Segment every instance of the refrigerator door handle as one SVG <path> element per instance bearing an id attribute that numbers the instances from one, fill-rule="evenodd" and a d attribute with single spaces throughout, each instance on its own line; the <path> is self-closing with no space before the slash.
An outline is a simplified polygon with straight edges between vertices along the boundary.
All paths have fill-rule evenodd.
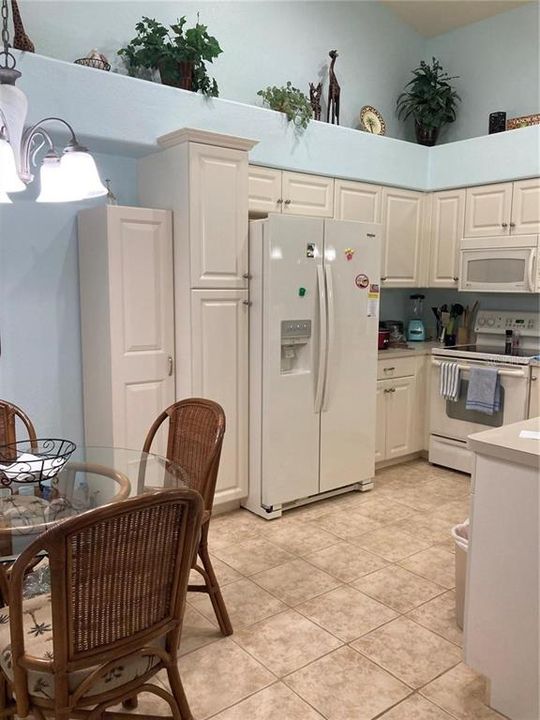
<path id="1" fill-rule="evenodd" d="M 324 387 L 326 372 L 327 325 L 326 294 L 325 278 L 322 265 L 317 265 L 318 290 L 319 306 L 319 326 L 320 324 L 318 355 L 318 368 L 315 398 L 314 413 L 320 413 L 322 407 Z"/>
<path id="2" fill-rule="evenodd" d="M 329 396 L 329 383 L 333 360 L 335 340 L 335 307 L 333 285 L 332 269 L 330 264 L 325 264 L 325 270 L 326 280 L 328 329 L 327 334 L 327 343 L 328 349 L 326 355 L 326 361 L 325 376 L 322 411 L 326 411 L 328 406 Z"/>

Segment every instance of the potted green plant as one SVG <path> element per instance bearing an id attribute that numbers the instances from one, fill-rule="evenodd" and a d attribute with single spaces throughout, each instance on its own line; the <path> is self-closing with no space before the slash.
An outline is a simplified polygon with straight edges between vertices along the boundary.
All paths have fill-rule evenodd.
<path id="1" fill-rule="evenodd" d="M 258 91 L 257 95 L 261 96 L 265 105 L 274 110 L 284 113 L 289 121 L 299 128 L 306 129 L 313 115 L 313 111 L 308 97 L 298 89 L 292 86 L 292 84 L 289 80 L 286 85 L 281 87 L 273 86 L 269 86 L 264 90 Z"/>
<path id="2" fill-rule="evenodd" d="M 207 74 L 206 63 L 211 62 L 223 51 L 216 38 L 208 34 L 206 25 L 201 24 L 198 18 L 194 27 L 185 29 L 186 17 L 182 17 L 169 29 L 154 19 L 145 16 L 136 26 L 137 35 L 124 47 L 117 52 L 124 59 L 130 75 L 139 75 L 145 70 L 158 71 L 163 84 L 203 93 L 210 96 L 218 96 L 218 87 L 216 81 Z"/>
<path id="3" fill-rule="evenodd" d="M 441 127 L 455 120 L 457 104 L 461 99 L 449 82 L 459 76 L 449 76 L 436 58 L 432 58 L 432 64 L 421 61 L 420 66 L 412 71 L 414 77 L 405 87 L 405 91 L 397 98 L 397 113 L 399 118 L 406 119 L 410 116 L 414 117 L 417 142 L 424 145 L 431 146 L 435 145 Z"/>

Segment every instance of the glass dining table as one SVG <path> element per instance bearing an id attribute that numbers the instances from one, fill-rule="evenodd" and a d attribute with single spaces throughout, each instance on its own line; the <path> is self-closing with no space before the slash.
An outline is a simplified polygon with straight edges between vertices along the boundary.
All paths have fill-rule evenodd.
<path id="1" fill-rule="evenodd" d="M 161 456 L 128 449 L 79 445 L 61 467 L 50 469 L 36 480 L 35 462 L 19 451 L 9 462 L 5 457 L 7 445 L 0 448 L 0 487 L 0 590 L 6 599 L 6 579 L 9 568 L 25 548 L 41 534 L 63 520 L 111 503 L 120 502 L 129 497 L 168 488 L 189 486 L 189 475 L 184 469 Z M 26 577 L 24 595 L 31 596 L 46 592 L 49 580 L 47 563 L 39 563 L 33 572 Z"/>

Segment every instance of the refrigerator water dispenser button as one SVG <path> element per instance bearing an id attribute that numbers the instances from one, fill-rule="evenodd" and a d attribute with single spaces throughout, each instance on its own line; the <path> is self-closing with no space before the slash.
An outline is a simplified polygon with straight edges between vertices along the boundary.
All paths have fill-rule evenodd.
<path id="1" fill-rule="evenodd" d="M 289 320 L 281 322 L 281 374 L 303 373 L 309 371 L 309 356 L 308 349 L 311 336 L 311 320 Z"/>

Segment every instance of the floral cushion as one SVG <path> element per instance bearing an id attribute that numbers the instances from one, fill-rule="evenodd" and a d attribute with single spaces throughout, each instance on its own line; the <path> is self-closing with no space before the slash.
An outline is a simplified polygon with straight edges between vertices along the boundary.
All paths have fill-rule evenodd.
<path id="1" fill-rule="evenodd" d="M 31 495 L 23 495 L 15 494 L 0 498 L 0 525 L 4 527 L 21 528 L 56 522 L 61 519 L 73 516 L 76 512 L 67 499 L 61 497 L 50 501 Z"/>
<path id="2" fill-rule="evenodd" d="M 39 595 L 23 602 L 23 623 L 25 650 L 27 655 L 40 659 L 53 660 L 53 642 L 51 612 L 51 595 Z M 157 656 L 131 655 L 120 659 L 115 666 L 110 668 L 98 678 L 85 695 L 91 696 L 117 688 L 144 674 L 160 661 Z M 0 666 L 9 679 L 13 679 L 9 617 L 9 607 L 0 608 Z M 54 695 L 54 677 L 52 673 L 28 669 L 28 687 L 30 695 L 51 699 Z M 97 667 L 93 667 L 69 673 L 68 680 L 70 692 L 74 692 L 77 688 Z M 164 647 L 164 639 L 162 639 L 159 646 Z"/>

